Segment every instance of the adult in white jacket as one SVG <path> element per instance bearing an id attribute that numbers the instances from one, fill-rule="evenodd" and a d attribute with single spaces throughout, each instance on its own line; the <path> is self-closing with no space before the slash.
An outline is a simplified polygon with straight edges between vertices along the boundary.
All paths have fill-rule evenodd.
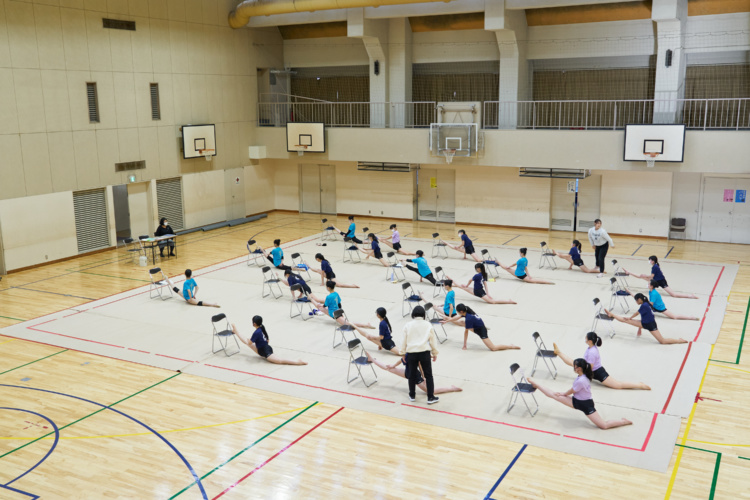
<path id="1" fill-rule="evenodd" d="M 431 361 L 436 361 L 438 353 L 436 336 L 431 324 L 425 320 L 426 313 L 424 307 L 418 306 L 413 309 L 411 316 L 412 320 L 404 326 L 404 334 L 400 352 L 405 355 L 406 376 L 409 382 L 409 397 L 411 402 L 415 401 L 416 393 L 416 387 L 420 382 L 420 372 L 418 368 L 421 367 L 421 372 L 427 385 L 428 404 L 434 404 L 440 399 L 434 396 L 434 383 L 431 365 Z"/>
<path id="2" fill-rule="evenodd" d="M 605 270 L 605 259 L 610 245 L 614 248 L 614 243 L 608 234 L 606 230 L 603 229 L 601 220 L 597 218 L 594 222 L 594 227 L 590 228 L 588 232 L 588 238 L 595 252 L 596 267 L 598 267 L 599 271 L 598 277 L 603 277 Z"/>

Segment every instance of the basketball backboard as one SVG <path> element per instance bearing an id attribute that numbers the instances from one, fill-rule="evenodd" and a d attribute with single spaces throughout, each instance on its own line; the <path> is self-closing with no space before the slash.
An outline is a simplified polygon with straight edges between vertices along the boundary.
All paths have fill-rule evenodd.
<path id="1" fill-rule="evenodd" d="M 469 157 L 476 158 L 482 146 L 478 123 L 434 123 L 430 125 L 430 140 L 429 145 L 432 156 L 445 156 L 446 150 L 455 151 L 453 155 L 458 158 L 463 157 Z"/>
<path id="2" fill-rule="evenodd" d="M 625 126 L 624 155 L 624 161 L 646 161 L 646 156 L 656 155 L 654 162 L 684 162 L 684 155 L 685 125 L 671 125 L 629 124 Z"/>
<path id="3" fill-rule="evenodd" d="M 289 122 L 286 127 L 287 129 L 287 152 L 294 152 L 323 153 L 326 151 L 324 123 L 311 123 Z"/>
<path id="4" fill-rule="evenodd" d="M 183 149 L 183 156 L 185 159 L 194 158 L 202 158 L 206 157 L 206 151 L 210 151 L 209 158 L 216 155 L 216 148 L 215 125 L 211 124 L 205 124 L 201 125 L 182 125 Z"/>

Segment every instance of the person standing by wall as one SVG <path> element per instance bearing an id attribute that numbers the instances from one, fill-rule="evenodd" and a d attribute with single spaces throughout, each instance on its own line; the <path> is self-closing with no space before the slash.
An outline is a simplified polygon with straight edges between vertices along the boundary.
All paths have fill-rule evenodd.
<path id="1" fill-rule="evenodd" d="M 594 227 L 590 228 L 588 232 L 588 238 L 595 252 L 596 266 L 599 270 L 599 273 L 597 277 L 603 277 L 605 273 L 605 259 L 610 245 L 614 248 L 615 246 L 607 231 L 602 228 L 602 221 L 597 218 L 594 222 Z"/>
<path id="2" fill-rule="evenodd" d="M 416 306 L 412 312 L 412 320 L 405 325 L 403 339 L 400 353 L 405 354 L 406 366 L 406 376 L 409 381 L 409 399 L 414 403 L 416 395 L 415 390 L 420 380 L 419 366 L 426 384 L 428 398 L 426 403 L 433 404 L 440 400 L 434 394 L 434 382 L 432 373 L 431 362 L 436 361 L 438 353 L 436 336 L 431 324 L 425 320 L 426 312 L 422 306 Z"/>

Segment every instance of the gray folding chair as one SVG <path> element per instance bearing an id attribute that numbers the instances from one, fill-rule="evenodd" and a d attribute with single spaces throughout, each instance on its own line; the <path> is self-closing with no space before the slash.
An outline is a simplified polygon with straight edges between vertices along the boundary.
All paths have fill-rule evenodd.
<path id="1" fill-rule="evenodd" d="M 344 247 L 343 258 L 342 262 L 347 262 L 347 256 L 350 263 L 358 263 L 362 262 L 359 250 L 357 246 L 354 243 L 351 238 L 345 236 L 344 241 Z"/>
<path id="2" fill-rule="evenodd" d="M 436 337 L 441 344 L 447 340 L 447 333 L 442 322 L 442 318 L 439 316 L 432 303 L 426 303 L 424 306 L 426 314 L 429 314 L 432 310 L 432 316 L 430 319 L 428 316 L 427 321 L 433 326 L 433 330 L 436 332 Z M 442 339 L 439 333 L 441 330 L 443 334 Z"/>
<path id="3" fill-rule="evenodd" d="M 395 256 L 395 252 L 387 252 L 386 259 L 390 266 L 386 270 L 386 280 L 394 282 L 394 283 L 404 281 L 406 280 L 406 277 L 403 266 L 398 260 Z"/>
<path id="4" fill-rule="evenodd" d="M 435 267 L 434 274 L 436 281 L 433 291 L 433 298 L 438 297 L 441 293 L 445 294 L 445 285 L 446 277 L 441 266 Z"/>
<path id="5" fill-rule="evenodd" d="M 355 328 L 349 324 L 342 325 L 337 321 L 335 326 L 333 340 L 333 349 L 344 343 L 348 342 L 346 336 L 346 332 L 351 332 L 353 339 L 355 336 Z M 338 309 L 333 313 L 333 317 L 336 321 L 341 317 L 348 323 L 348 319 L 343 309 Z M 340 339 L 337 343 L 337 339 L 340 335 Z"/>
<path id="6" fill-rule="evenodd" d="M 347 383 L 351 383 L 359 377 L 367 388 L 377 382 L 377 375 L 372 364 L 368 362 L 364 348 L 361 343 L 360 339 L 356 338 L 347 343 L 350 356 L 350 360 L 349 367 L 347 371 Z M 368 384 L 362 372 L 362 367 L 369 365 L 371 368 L 374 376 L 374 380 Z M 352 365 L 356 368 L 357 374 L 350 378 L 350 373 Z"/>
<path id="7" fill-rule="evenodd" d="M 627 273 L 625 273 L 619 265 L 617 260 L 613 258 L 612 263 L 614 268 L 614 272 L 613 276 L 617 279 L 622 289 L 628 289 L 630 288 L 629 284 L 627 280 Z"/>
<path id="8" fill-rule="evenodd" d="M 224 313 L 216 314 L 211 319 L 213 329 L 212 340 L 212 351 L 214 354 L 223 350 L 226 356 L 230 356 L 239 352 L 240 348 L 239 343 L 231 328 L 229 321 Z M 234 338 L 236 345 L 236 349 L 230 353 L 228 349 L 229 339 Z M 226 321 L 223 329 L 220 329 L 222 320 Z M 218 349 L 214 348 L 217 340 L 220 346 Z"/>
<path id="9" fill-rule="evenodd" d="M 263 299 L 269 295 L 273 295 L 275 299 L 279 298 L 284 294 L 280 286 L 280 280 L 273 270 L 271 270 L 269 266 L 264 266 L 262 269 L 263 276 L 262 295 Z M 268 292 L 266 292 L 266 288 L 268 288 Z M 276 288 L 274 290 L 274 284 Z"/>
<path id="10" fill-rule="evenodd" d="M 593 301 L 595 313 L 592 325 L 590 331 L 595 332 L 600 322 L 608 326 L 610 339 L 616 335 L 613 325 L 613 318 L 609 317 L 603 310 L 603 305 L 597 297 Z"/>
<path id="11" fill-rule="evenodd" d="M 256 243 L 257 240 L 249 239 L 246 246 L 248 251 L 247 262 L 248 266 L 254 265 L 260 267 L 262 267 L 267 261 L 263 252 L 263 249 L 257 244 L 254 249 L 253 247 Z"/>
<path id="12" fill-rule="evenodd" d="M 417 305 L 423 300 L 420 295 L 416 294 L 413 289 L 410 283 L 402 283 L 402 289 L 404 296 L 402 303 L 402 317 L 409 315 L 413 309 Z"/>
<path id="13" fill-rule="evenodd" d="M 499 278 L 499 274 L 496 268 L 499 265 L 496 259 L 493 258 L 487 249 L 482 249 L 481 251 L 482 259 L 489 277 Z"/>
<path id="14" fill-rule="evenodd" d="M 295 284 L 290 287 L 291 297 L 290 314 L 290 318 L 301 316 L 304 322 L 314 316 L 312 303 L 305 292 L 301 285 Z M 309 309 L 309 314 L 304 314 L 306 305 Z M 301 297 L 296 294 L 299 292 L 303 293 Z"/>
<path id="15" fill-rule="evenodd" d="M 158 297 L 164 300 L 170 299 L 173 296 L 172 289 L 169 284 L 167 277 L 159 267 L 149 269 L 149 274 L 151 282 L 149 286 L 149 297 L 152 299 Z"/>
<path id="16" fill-rule="evenodd" d="M 507 411 L 509 413 L 516 404 L 519 394 L 529 413 L 533 417 L 538 412 L 539 406 L 534 394 L 536 390 L 528 381 L 517 363 L 515 363 L 510 366 L 510 374 L 513 381 L 513 386 L 511 389 L 511 397 Z M 532 399 L 536 407 L 533 412 L 527 401 L 525 395 L 529 395 Z M 516 374 L 520 375 L 517 380 Z"/>
<path id="17" fill-rule="evenodd" d="M 301 276 L 302 272 L 306 273 L 308 281 L 312 279 L 309 270 L 309 265 L 304 260 L 299 253 L 294 253 L 291 255 L 292 263 L 292 271 L 297 271 Z"/>
<path id="18" fill-rule="evenodd" d="M 539 333 L 536 332 L 532 334 L 536 347 L 536 352 L 534 358 L 531 374 L 533 376 L 537 367 L 539 359 L 543 361 L 553 379 L 556 379 L 557 371 L 553 359 L 557 357 L 553 350 L 548 350 Z"/>
<path id="19" fill-rule="evenodd" d="M 671 218 L 670 225 L 670 232 L 669 237 L 673 233 L 681 234 L 684 241 L 686 237 L 686 218 Z"/>
<path id="20" fill-rule="evenodd" d="M 321 241 L 336 241 L 336 233 L 335 229 L 332 225 L 328 224 L 328 218 L 321 218 Z"/>
<path id="21" fill-rule="evenodd" d="M 431 257 L 433 258 L 437 257 L 448 258 L 447 244 L 441 241 L 439 237 L 439 233 L 432 233 L 433 240 L 433 244 L 432 248 Z"/>
<path id="22" fill-rule="evenodd" d="M 135 240 L 132 238 L 126 238 L 122 241 L 126 250 L 131 257 L 133 264 L 139 264 L 140 256 L 145 255 L 145 251 L 142 246 L 140 240 Z"/>
<path id="23" fill-rule="evenodd" d="M 541 255 L 539 265 L 540 270 L 545 264 L 551 268 L 549 269 L 557 269 L 556 263 L 554 259 L 556 255 L 549 248 L 546 242 L 542 241 L 540 244 L 541 248 Z"/>
<path id="24" fill-rule="evenodd" d="M 630 294 L 629 292 L 621 288 L 616 277 L 610 278 L 612 296 L 610 302 L 609 309 L 612 310 L 619 304 L 623 311 L 625 313 L 629 312 L 629 306 L 627 302 L 627 298 Z"/>

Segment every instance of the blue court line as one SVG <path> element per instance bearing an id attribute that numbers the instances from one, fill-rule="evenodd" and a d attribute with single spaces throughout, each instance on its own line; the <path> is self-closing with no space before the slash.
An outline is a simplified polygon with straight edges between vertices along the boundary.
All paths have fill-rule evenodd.
<path id="1" fill-rule="evenodd" d="M 49 418 L 41 414 L 28 410 L 6 407 L 0 407 L 0 410 L 10 410 L 33 414 L 45 420 L 53 427 L 55 436 L 53 444 L 41 460 L 40 460 L 32 467 L 22 474 L 3 485 L 7 487 L 14 482 L 20 479 L 31 472 L 45 461 L 55 449 L 59 441 L 59 430 L 57 425 Z M 34 495 L 24 492 L 20 492 L 32 496 Z"/>
<path id="2" fill-rule="evenodd" d="M 633 253 L 633 254 L 630 255 L 633 256 L 634 256 L 643 245 L 642 243 Z"/>
<path id="3" fill-rule="evenodd" d="M 522 235 L 518 235 L 513 238 L 509 240 L 502 244 L 502 245 L 506 245 L 508 243 L 521 236 Z"/>
<path id="4" fill-rule="evenodd" d="M 664 258 L 666 259 L 672 251 L 674 248 L 674 247 L 673 245 L 665 256 Z"/>
<path id="5" fill-rule="evenodd" d="M 494 485 L 484 498 L 484 500 L 491 500 L 490 498 L 503 479 L 504 479 L 521 455 L 527 447 L 525 443 L 524 445 L 517 454 Z"/>

